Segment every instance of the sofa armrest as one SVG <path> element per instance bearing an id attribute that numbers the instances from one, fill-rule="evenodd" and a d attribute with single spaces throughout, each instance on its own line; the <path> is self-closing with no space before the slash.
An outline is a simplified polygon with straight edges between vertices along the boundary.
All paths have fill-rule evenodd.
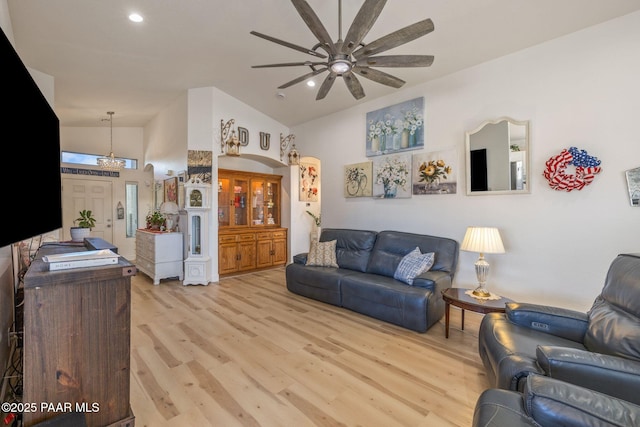
<path id="1" fill-rule="evenodd" d="M 546 426 L 556 425 L 582 427 L 589 426 L 624 426 L 637 425 L 640 412 L 640 406 L 635 404 L 582 387 L 540 375 L 532 374 L 527 379 L 524 392 L 524 405 L 529 416 L 541 425 Z"/>
<path id="2" fill-rule="evenodd" d="M 430 289 L 431 291 L 440 295 L 440 291 L 449 287 L 451 287 L 451 276 L 449 272 L 443 271 L 434 270 L 430 270 L 415 277 L 413 281 L 413 286 Z"/>
<path id="3" fill-rule="evenodd" d="M 515 324 L 525 327 L 571 340 L 577 342 L 582 343 L 588 326 L 588 315 L 585 313 L 563 308 L 526 303 L 506 303 L 506 316 L 508 320 Z"/>
<path id="4" fill-rule="evenodd" d="M 302 253 L 295 255 L 293 258 L 293 263 L 305 265 L 307 260 L 308 254 L 309 253 Z"/>
<path id="5" fill-rule="evenodd" d="M 536 353 L 538 364 L 544 371 L 547 376 L 604 393 L 608 395 L 616 397 L 640 404 L 640 362 L 620 357 L 591 352 L 587 350 L 583 350 L 563 347 L 545 346 L 538 346 Z"/>

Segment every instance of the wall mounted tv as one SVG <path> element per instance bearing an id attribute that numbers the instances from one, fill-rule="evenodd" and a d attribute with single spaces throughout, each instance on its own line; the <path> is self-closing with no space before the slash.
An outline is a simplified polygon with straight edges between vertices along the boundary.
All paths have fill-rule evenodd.
<path id="1" fill-rule="evenodd" d="M 0 193 L 4 195 L 3 200 L 6 221 L 0 232 L 0 247 L 1 247 L 62 228 L 62 213 L 60 159 L 60 127 L 58 118 L 3 31 L 0 31 L 0 60 L 3 72 L 2 78 L 6 87 L 1 96 L 0 128 L 2 132 L 2 145 L 5 151 L 5 164 L 12 163 L 4 177 L 5 182 Z"/>

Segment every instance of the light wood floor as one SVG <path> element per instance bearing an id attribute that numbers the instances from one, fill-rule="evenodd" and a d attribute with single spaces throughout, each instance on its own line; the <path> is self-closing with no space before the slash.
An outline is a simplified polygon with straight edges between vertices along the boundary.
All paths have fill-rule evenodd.
<path id="1" fill-rule="evenodd" d="M 460 311 L 452 307 L 450 339 L 444 339 L 444 319 L 423 335 L 346 310 L 289 293 L 285 287 L 284 268 L 271 270 L 223 279 L 207 286 L 183 286 L 181 282 L 164 280 L 157 286 L 142 272 L 132 279 L 131 370 L 131 404 L 137 427 L 188 426 L 366 426 L 470 426 L 475 402 L 488 383 L 477 352 L 477 332 L 481 314 L 466 312 L 465 331 L 460 331 Z"/>

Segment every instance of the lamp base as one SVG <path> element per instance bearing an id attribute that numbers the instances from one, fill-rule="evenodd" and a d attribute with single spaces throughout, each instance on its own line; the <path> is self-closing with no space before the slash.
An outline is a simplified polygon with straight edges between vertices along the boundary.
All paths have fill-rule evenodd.
<path id="1" fill-rule="evenodd" d="M 478 297 L 487 298 L 491 296 L 491 293 L 487 290 L 482 287 L 483 286 L 478 286 L 477 288 L 472 291 L 472 293 L 473 295 Z"/>

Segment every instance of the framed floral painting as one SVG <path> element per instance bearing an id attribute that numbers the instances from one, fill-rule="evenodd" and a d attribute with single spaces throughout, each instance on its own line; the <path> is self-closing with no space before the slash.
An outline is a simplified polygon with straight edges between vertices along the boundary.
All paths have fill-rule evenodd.
<path id="1" fill-rule="evenodd" d="M 299 166 L 300 176 L 300 188 L 299 201 L 310 201 L 314 202 L 319 200 L 319 184 L 320 182 L 319 169 L 318 165 L 311 163 L 305 163 L 301 162 Z"/>
<path id="2" fill-rule="evenodd" d="M 375 156 L 410 150 L 420 149 L 424 147 L 424 98 L 420 97 L 367 113 L 366 118 L 366 153 L 367 157 Z"/>
<path id="3" fill-rule="evenodd" d="M 412 194 L 411 191 L 411 154 L 405 153 L 378 157 L 373 160 L 373 197 L 378 198 L 410 198 Z"/>
<path id="4" fill-rule="evenodd" d="M 355 197 L 371 197 L 372 195 L 373 178 L 372 173 L 372 162 L 365 162 L 347 165 L 345 166 L 344 197 L 348 198 Z"/>
<path id="5" fill-rule="evenodd" d="M 164 179 L 164 202 L 171 202 L 178 203 L 178 180 L 177 176 L 172 178 Z"/>
<path id="6" fill-rule="evenodd" d="M 416 154 L 412 155 L 412 194 L 416 195 L 439 194 L 455 194 L 457 191 L 457 154 L 456 150 L 448 150 Z"/>

